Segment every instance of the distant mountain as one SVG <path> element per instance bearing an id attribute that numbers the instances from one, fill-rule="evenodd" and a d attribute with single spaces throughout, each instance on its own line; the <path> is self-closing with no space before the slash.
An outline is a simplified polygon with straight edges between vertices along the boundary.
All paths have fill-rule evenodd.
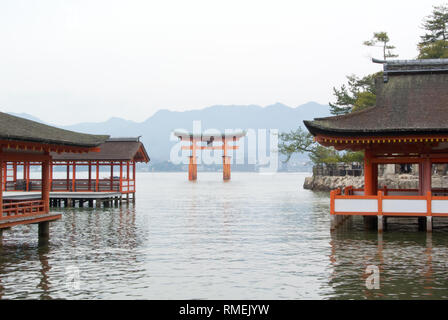
<path id="1" fill-rule="evenodd" d="M 263 107 L 256 105 L 217 105 L 198 110 L 193 110 L 180 112 L 176 111 L 161 110 L 142 122 L 137 122 L 114 117 L 104 122 L 85 122 L 67 126 L 60 126 L 61 128 L 80 132 L 96 134 L 108 134 L 114 137 L 131 137 L 141 136 L 151 158 L 152 163 L 164 163 L 169 159 L 170 149 L 177 142 L 170 140 L 170 133 L 176 129 L 192 130 L 193 121 L 201 119 L 202 130 L 211 129 L 217 129 L 223 132 L 226 129 L 277 129 L 281 132 L 286 132 L 303 125 L 303 120 L 311 119 L 330 115 L 328 106 L 319 104 L 315 102 L 310 102 L 295 108 L 279 103 Z M 29 114 L 9 113 L 18 116 L 44 123 L 43 121 Z M 307 156 L 301 155 L 297 159 L 307 161 Z"/>
<path id="2" fill-rule="evenodd" d="M 32 115 L 25 113 L 18 113 L 8 112 L 8 114 L 19 117 L 30 120 L 42 123 L 46 123 L 45 122 L 38 118 Z"/>
<path id="3" fill-rule="evenodd" d="M 143 141 L 149 152 L 152 161 L 156 162 L 168 160 L 171 147 L 177 142 L 170 140 L 170 133 L 175 129 L 192 130 L 193 121 L 201 119 L 202 130 L 211 129 L 217 129 L 223 131 L 227 129 L 277 129 L 281 132 L 289 131 L 303 125 L 303 120 L 330 115 L 328 106 L 319 104 L 315 102 L 310 102 L 303 105 L 293 108 L 280 103 L 263 107 L 256 105 L 217 105 L 198 110 L 183 111 L 183 112 L 164 110 L 159 111 L 149 118 L 142 122 L 137 122 L 116 118 L 112 118 L 104 122 L 87 122 L 63 127 L 61 128 L 87 133 L 101 133 L 108 134 L 114 137 L 141 136 Z"/>

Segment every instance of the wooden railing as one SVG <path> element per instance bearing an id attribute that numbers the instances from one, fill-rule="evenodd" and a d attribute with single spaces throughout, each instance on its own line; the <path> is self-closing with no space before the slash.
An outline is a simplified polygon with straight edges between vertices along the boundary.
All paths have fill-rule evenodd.
<path id="1" fill-rule="evenodd" d="M 419 195 L 419 190 L 417 189 L 407 189 L 389 188 L 385 186 L 383 187 L 378 189 L 378 191 L 382 191 L 384 196 L 391 195 L 402 195 L 404 196 Z M 347 195 L 364 195 L 364 189 L 360 188 L 355 188 L 352 186 L 348 186 L 344 188 L 343 187 L 343 192 L 340 194 Z M 432 188 L 432 194 L 435 196 L 448 196 L 448 189 L 446 188 Z"/>
<path id="2" fill-rule="evenodd" d="M 53 179 L 51 183 L 51 191 L 81 192 L 93 191 L 104 192 L 115 192 L 130 193 L 135 192 L 135 181 L 131 180 L 123 179 L 120 187 L 120 180 L 116 178 L 114 179 L 102 179 L 98 180 L 98 187 L 95 179 L 90 180 L 86 179 L 76 179 L 73 184 L 73 180 L 61 179 Z M 27 186 L 25 180 L 11 181 L 6 181 L 6 191 L 41 191 L 41 179 L 30 179 Z"/>
<path id="3" fill-rule="evenodd" d="M 1 217 L 0 215 L 0 220 L 3 220 L 13 218 L 27 217 L 31 216 L 38 215 L 45 213 L 45 208 L 43 200 L 19 201 L 5 200 L 3 203 L 3 211 Z"/>
<path id="4" fill-rule="evenodd" d="M 448 216 L 448 197 L 445 189 L 434 189 L 425 195 L 418 195 L 418 190 L 414 189 L 392 189 L 384 188 L 380 189 L 376 195 L 366 195 L 360 194 L 364 190 L 351 187 L 347 187 L 343 190 L 337 189 L 330 192 L 330 213 L 333 215 L 372 215 L 398 216 Z M 438 195 L 443 192 L 444 195 Z"/>
<path id="5" fill-rule="evenodd" d="M 127 180 L 123 180 L 122 183 L 121 190 L 119 190 L 123 193 L 130 193 L 135 192 L 135 181 L 131 180 L 129 180 L 129 183 Z"/>

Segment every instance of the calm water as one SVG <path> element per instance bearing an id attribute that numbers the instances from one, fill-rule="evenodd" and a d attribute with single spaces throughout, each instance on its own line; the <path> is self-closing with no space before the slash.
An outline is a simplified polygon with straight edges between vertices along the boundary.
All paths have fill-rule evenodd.
<path id="1" fill-rule="evenodd" d="M 87 299 L 306 299 L 432 298 L 448 298 L 448 227 L 437 226 L 432 235 L 417 231 L 416 220 L 404 225 L 390 224 L 389 230 L 379 237 L 376 232 L 364 231 L 361 218 L 355 218 L 345 227 L 331 235 L 329 229 L 329 196 L 324 193 L 315 193 L 301 189 L 305 174 L 286 174 L 264 175 L 253 173 L 232 173 L 232 182 L 222 183 L 220 173 L 199 173 L 197 183 L 186 182 L 187 173 L 141 173 L 138 177 L 137 203 L 128 207 L 104 209 L 63 209 L 63 219 L 50 225 L 51 238 L 48 246 L 39 248 L 37 240 L 37 226 L 19 226 L 4 232 L 3 245 L 0 249 L 0 299 L 47 299 L 54 298 Z M 380 271 L 380 289 L 366 289 L 366 270 L 368 265 L 378 266 Z"/>

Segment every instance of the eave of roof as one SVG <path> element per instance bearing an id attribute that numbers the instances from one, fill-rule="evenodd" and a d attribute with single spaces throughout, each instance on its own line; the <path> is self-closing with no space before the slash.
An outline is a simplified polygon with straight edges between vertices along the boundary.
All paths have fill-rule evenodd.
<path id="1" fill-rule="evenodd" d="M 448 134 L 448 128 L 421 128 L 409 129 L 411 128 L 403 129 L 399 128 L 395 129 L 379 130 L 372 129 L 360 130 L 345 129 L 333 128 L 329 128 L 321 124 L 318 120 L 310 121 L 304 120 L 303 122 L 310 133 L 315 136 L 320 134 L 323 135 L 341 137 L 349 137 L 386 136 L 409 136 L 432 135 L 439 135 Z"/>
<path id="2" fill-rule="evenodd" d="M 51 153 L 55 161 L 126 161 L 147 162 L 151 161 L 142 142 L 139 141 L 138 138 L 111 138 L 99 146 L 99 152 L 84 154 Z"/>

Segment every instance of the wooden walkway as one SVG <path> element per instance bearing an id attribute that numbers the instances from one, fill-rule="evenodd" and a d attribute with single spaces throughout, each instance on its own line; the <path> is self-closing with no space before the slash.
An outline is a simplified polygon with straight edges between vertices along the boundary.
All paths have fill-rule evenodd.
<path id="1" fill-rule="evenodd" d="M 0 229 L 9 228 L 16 225 L 23 224 L 30 224 L 53 221 L 59 219 L 63 216 L 62 215 L 58 213 L 42 213 L 44 214 L 28 216 L 13 217 L 5 219 L 1 219 L 0 222 Z"/>

